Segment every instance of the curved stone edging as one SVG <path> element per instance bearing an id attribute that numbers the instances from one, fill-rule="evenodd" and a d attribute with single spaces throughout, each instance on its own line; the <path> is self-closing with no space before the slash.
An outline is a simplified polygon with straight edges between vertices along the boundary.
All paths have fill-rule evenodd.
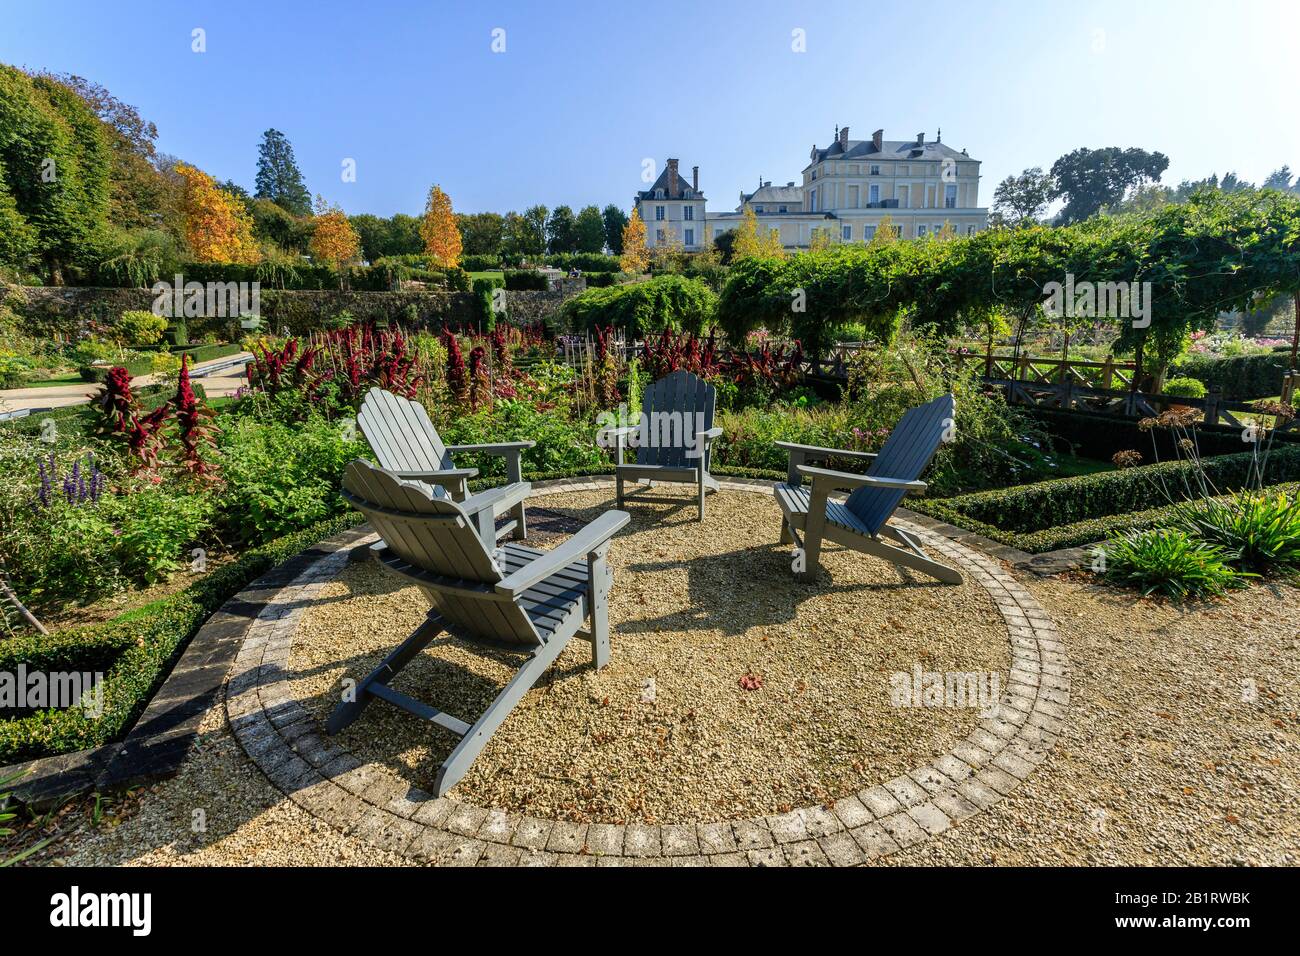
<path id="1" fill-rule="evenodd" d="M 330 553 L 308 566 L 268 601 L 264 610 L 248 627 L 226 688 L 226 712 L 232 729 L 246 753 L 279 790 L 306 811 L 342 831 L 396 854 L 444 865 L 626 865 L 630 863 L 688 865 L 856 865 L 930 839 L 995 803 L 1015 789 L 1045 758 L 1063 726 L 1069 703 L 1068 663 L 1058 630 L 1032 596 L 993 558 L 909 523 L 901 523 L 985 588 L 1007 624 L 1011 651 L 1010 675 L 998 715 L 982 721 L 958 747 L 926 765 L 826 806 L 803 807 L 782 815 L 702 824 L 578 824 L 487 810 L 449 797 L 435 798 L 376 764 L 365 764 L 325 735 L 320 724 L 288 691 L 286 678 L 294 631 L 317 591 L 348 563 L 349 548 L 374 536 L 361 528 L 348 531 L 317 547 Z M 540 482 L 534 490 L 546 495 L 605 489 L 613 479 Z M 723 478 L 723 490 L 770 493 L 771 482 Z"/>

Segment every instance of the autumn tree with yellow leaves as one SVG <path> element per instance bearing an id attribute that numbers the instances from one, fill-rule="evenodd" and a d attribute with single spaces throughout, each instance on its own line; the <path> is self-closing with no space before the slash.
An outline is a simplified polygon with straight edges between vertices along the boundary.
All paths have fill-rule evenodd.
<path id="1" fill-rule="evenodd" d="M 623 249 L 620 259 L 620 269 L 625 272 L 637 274 L 644 272 L 649 266 L 650 258 L 646 243 L 646 226 L 635 207 L 622 232 Z"/>
<path id="2" fill-rule="evenodd" d="M 868 247 L 879 247 L 895 242 L 900 236 L 901 228 L 894 225 L 890 216 L 886 214 L 879 223 Z"/>
<path id="3" fill-rule="evenodd" d="M 427 256 L 436 263 L 449 268 L 459 265 L 462 249 L 462 239 L 449 196 L 436 184 L 430 188 L 424 214 L 419 229 Z"/>
<path id="4" fill-rule="evenodd" d="M 315 201 L 315 216 L 313 220 L 313 230 L 309 245 L 309 250 L 314 261 L 327 264 L 336 268 L 357 259 L 360 252 L 360 237 L 339 205 L 330 205 L 319 194 Z"/>
<path id="5" fill-rule="evenodd" d="M 752 257 L 785 259 L 785 252 L 778 228 L 761 230 L 757 216 L 752 207 L 746 203 L 733 247 L 732 256 L 733 261 Z"/>
<path id="6" fill-rule="evenodd" d="M 190 248 L 193 261 L 204 263 L 232 263 L 251 264 L 260 261 L 261 256 L 253 236 L 253 221 L 241 201 L 231 192 L 220 189 L 210 175 L 186 163 L 177 163 L 174 169 L 183 181 L 182 207 L 186 240 Z"/>

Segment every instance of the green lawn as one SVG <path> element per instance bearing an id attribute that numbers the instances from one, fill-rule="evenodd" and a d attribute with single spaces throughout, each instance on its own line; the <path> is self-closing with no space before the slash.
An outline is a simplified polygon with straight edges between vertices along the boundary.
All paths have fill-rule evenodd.
<path id="1" fill-rule="evenodd" d="M 479 279 L 491 279 L 504 280 L 504 272 L 500 270 L 491 271 L 469 272 L 471 281 Z"/>

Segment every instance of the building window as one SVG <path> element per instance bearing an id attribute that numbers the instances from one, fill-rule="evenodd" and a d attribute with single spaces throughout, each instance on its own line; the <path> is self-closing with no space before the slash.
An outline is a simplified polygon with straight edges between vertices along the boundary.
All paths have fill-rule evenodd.
<path id="1" fill-rule="evenodd" d="M 910 171 L 910 167 L 907 165 L 899 165 L 896 170 L 896 175 L 908 175 Z"/>
<path id="2" fill-rule="evenodd" d="M 683 211 L 685 220 L 690 221 L 694 219 L 694 206 L 685 206 Z"/>
<path id="3" fill-rule="evenodd" d="M 665 230 L 661 229 L 656 229 L 656 242 L 660 244 L 664 243 L 665 239 Z"/>
<path id="4" fill-rule="evenodd" d="M 684 198 L 689 199 L 693 197 L 693 193 L 692 189 L 688 187 L 684 191 Z"/>
<path id="5" fill-rule="evenodd" d="M 966 228 L 968 229 L 967 234 L 968 236 L 972 236 L 976 233 L 976 228 L 974 225 L 970 225 Z"/>
<path id="6" fill-rule="evenodd" d="M 880 202 L 880 188 L 879 184 L 871 184 L 869 188 L 869 203 L 873 205 Z"/>
<path id="7" fill-rule="evenodd" d="M 847 224 L 842 226 L 842 238 L 844 241 L 848 241 L 852 239 L 852 226 Z"/>
<path id="8" fill-rule="evenodd" d="M 874 225 L 864 225 L 863 230 L 863 234 L 864 240 L 871 240 L 875 236 L 877 227 Z"/>
<path id="9" fill-rule="evenodd" d="M 810 194 L 810 211 L 817 211 L 817 190 L 812 190 Z"/>
<path id="10" fill-rule="evenodd" d="M 945 184 L 944 191 L 944 208 L 956 208 L 957 202 L 957 184 Z"/>
<path id="11" fill-rule="evenodd" d="M 898 187 L 897 191 L 900 208 L 910 208 L 910 186 L 903 185 Z"/>
<path id="12" fill-rule="evenodd" d="M 665 206 L 655 206 L 655 218 L 657 221 L 661 221 L 665 219 Z"/>
<path id="13" fill-rule="evenodd" d="M 778 207 L 778 212 L 782 214 L 787 213 L 788 207 L 784 205 Z"/>
<path id="14" fill-rule="evenodd" d="M 694 245 L 695 241 L 694 237 L 695 233 L 693 228 L 688 228 L 684 230 L 684 244 L 688 246 Z"/>
<path id="15" fill-rule="evenodd" d="M 927 227 L 923 224 L 918 224 L 916 228 L 917 230 L 917 238 L 924 237 L 927 233 Z"/>
<path id="16" fill-rule="evenodd" d="M 876 164 L 872 164 L 869 168 L 870 172 L 870 175 L 877 176 L 875 175 L 880 175 L 880 166 Z"/>
<path id="17" fill-rule="evenodd" d="M 659 199 L 664 198 L 664 189 L 656 189 L 654 194 L 654 198 Z"/>
<path id="18" fill-rule="evenodd" d="M 759 205 L 754 207 L 757 214 L 760 214 L 764 212 L 763 206 Z"/>

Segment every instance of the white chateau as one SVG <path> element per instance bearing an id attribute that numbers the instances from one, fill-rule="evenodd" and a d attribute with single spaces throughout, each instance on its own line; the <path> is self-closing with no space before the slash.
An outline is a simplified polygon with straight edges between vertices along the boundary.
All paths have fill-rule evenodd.
<path id="1" fill-rule="evenodd" d="M 881 220 L 888 216 L 903 238 L 916 238 L 939 232 L 948 223 L 958 235 L 968 235 L 987 228 L 987 209 L 978 204 L 980 162 L 941 143 L 941 134 L 928 143 L 922 133 L 910 141 L 887 141 L 880 129 L 868 140 L 850 140 L 848 127 L 841 127 L 828 147 L 813 146 L 799 186 L 793 180 L 780 187 L 761 179 L 756 191 L 740 193 L 740 204 L 732 212 L 706 212 L 704 195 L 699 188 L 699 166 L 693 167 L 689 183 L 679 173 L 679 160 L 670 157 L 664 171 L 649 189 L 636 193 L 634 203 L 646 225 L 648 247 L 677 242 L 688 251 L 702 249 L 715 237 L 738 226 L 746 206 L 752 207 L 762 229 L 779 229 L 783 245 L 789 249 L 808 248 L 817 229 L 839 242 L 870 242 Z"/>

